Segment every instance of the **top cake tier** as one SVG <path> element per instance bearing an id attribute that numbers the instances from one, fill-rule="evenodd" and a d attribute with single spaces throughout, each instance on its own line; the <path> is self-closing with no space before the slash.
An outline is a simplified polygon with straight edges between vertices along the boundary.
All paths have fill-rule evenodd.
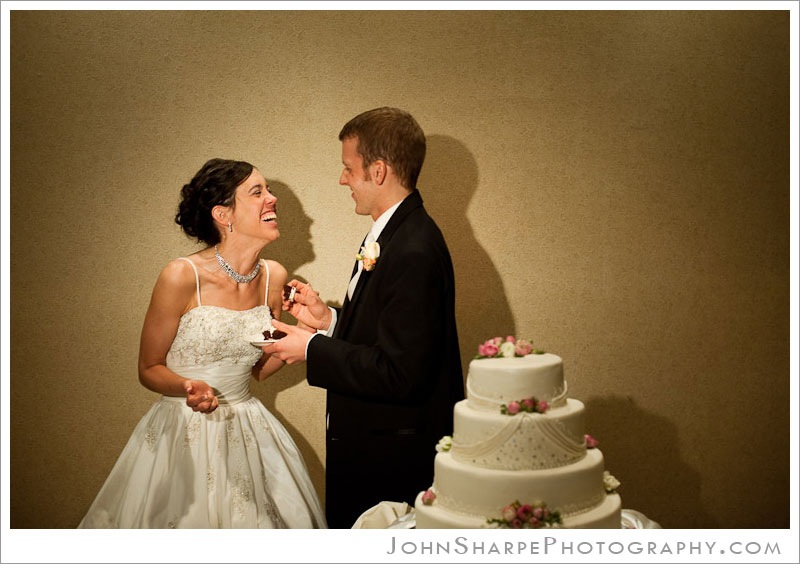
<path id="1" fill-rule="evenodd" d="M 510 358 L 491 358 L 475 359 L 470 362 L 467 383 L 467 396 L 470 406 L 477 409 L 495 409 L 499 406 L 511 402 L 533 397 L 539 401 L 545 401 L 554 407 L 564 403 L 566 399 L 566 386 L 563 375 L 563 362 L 559 356 L 547 353 Z"/>

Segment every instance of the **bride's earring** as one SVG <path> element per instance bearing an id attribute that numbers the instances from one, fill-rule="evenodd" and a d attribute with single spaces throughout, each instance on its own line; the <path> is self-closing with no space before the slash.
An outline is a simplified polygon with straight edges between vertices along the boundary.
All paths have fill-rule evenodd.
<path id="1" fill-rule="evenodd" d="M 230 222 L 228 222 L 228 226 L 229 232 L 233 232 L 232 223 Z"/>

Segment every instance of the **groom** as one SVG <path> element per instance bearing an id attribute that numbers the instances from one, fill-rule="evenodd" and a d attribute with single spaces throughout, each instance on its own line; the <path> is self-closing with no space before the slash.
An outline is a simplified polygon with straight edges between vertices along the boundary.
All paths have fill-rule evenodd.
<path id="1" fill-rule="evenodd" d="M 404 110 L 382 107 L 362 113 L 348 122 L 341 131 L 343 171 L 338 182 L 350 188 L 357 215 L 370 215 L 374 222 L 363 245 L 341 310 L 328 308 L 309 285 L 294 280 L 289 283 L 297 289 L 293 301 L 284 300 L 284 308 L 300 321 L 297 327 L 275 322 L 288 335 L 264 350 L 289 363 L 306 361 L 308 384 L 327 390 L 326 476 L 326 513 L 330 528 L 350 528 L 362 512 L 382 501 L 414 502 L 417 493 L 432 485 L 435 446 L 442 436 L 452 434 L 453 404 L 464 398 L 463 379 L 456 326 L 454 276 L 451 258 L 442 233 L 425 209 L 416 184 L 426 153 L 426 137 L 415 119 Z M 314 333 L 301 329 L 306 324 Z"/>

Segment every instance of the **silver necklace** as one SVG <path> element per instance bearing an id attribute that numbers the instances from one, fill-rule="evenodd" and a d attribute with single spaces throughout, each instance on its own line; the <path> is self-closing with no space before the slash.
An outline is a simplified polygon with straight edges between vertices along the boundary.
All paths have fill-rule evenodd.
<path id="1" fill-rule="evenodd" d="M 254 269 L 247 275 L 243 275 L 237 272 L 220 254 L 217 245 L 215 245 L 215 253 L 218 264 L 227 275 L 237 283 L 244 284 L 251 282 L 256 276 L 259 273 L 261 265 L 260 260 L 256 262 Z"/>

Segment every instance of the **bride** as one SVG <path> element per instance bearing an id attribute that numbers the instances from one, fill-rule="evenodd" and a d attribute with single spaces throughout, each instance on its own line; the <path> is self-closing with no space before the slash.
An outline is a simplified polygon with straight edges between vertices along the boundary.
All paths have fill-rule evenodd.
<path id="1" fill-rule="evenodd" d="M 176 221 L 187 235 L 207 246 L 202 251 L 168 262 L 157 279 L 143 325 L 139 357 L 139 380 L 143 386 L 162 395 L 142 418 L 78 528 L 325 528 L 327 523 L 300 453 L 286 429 L 249 390 L 250 376 L 261 382 L 284 365 L 249 342 L 271 326 L 271 319 L 280 316 L 282 289 L 288 274 L 278 262 L 258 258 L 264 247 L 279 237 L 276 208 L 277 200 L 261 173 L 249 163 L 212 158 L 182 189 Z"/>

